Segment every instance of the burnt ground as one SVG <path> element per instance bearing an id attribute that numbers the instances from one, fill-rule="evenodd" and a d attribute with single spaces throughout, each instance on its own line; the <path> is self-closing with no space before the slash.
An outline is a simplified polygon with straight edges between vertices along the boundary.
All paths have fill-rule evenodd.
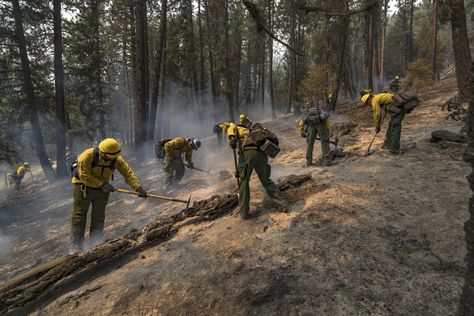
<path id="1" fill-rule="evenodd" d="M 303 168 L 305 144 L 294 126 L 294 117 L 289 117 L 266 124 L 280 136 L 283 151 L 272 163 L 272 178 L 294 173 L 312 172 L 312 181 L 287 193 L 292 206 L 283 213 L 268 201 L 256 177 L 251 183 L 253 220 L 242 221 L 236 213 L 208 222 L 184 227 L 172 238 L 164 243 L 111 263 L 108 269 L 58 290 L 54 296 L 43 298 L 33 312 L 39 315 L 99 315 L 254 314 L 407 315 L 448 315 L 455 314 L 463 282 L 465 246 L 463 224 L 467 217 L 466 207 L 470 192 L 465 177 L 470 169 L 462 160 L 462 145 L 448 143 L 434 144 L 429 142 L 431 131 L 441 129 L 459 132 L 460 123 L 445 120 L 446 114 L 437 107 L 455 94 L 454 81 L 446 80 L 423 95 L 423 105 L 405 119 L 402 134 L 403 156 L 394 157 L 379 148 L 384 137 L 376 138 L 374 155 L 361 157 L 373 135 L 369 109 L 344 110 L 344 116 L 356 124 L 350 133 L 341 137 L 341 144 L 349 154 L 330 167 Z M 0 228 L 3 234 L 0 276 L 5 280 L 48 260 L 66 254 L 71 207 L 70 186 L 66 184 L 30 184 L 22 190 L 7 197 L 0 208 Z M 180 205 L 152 201 L 114 194 L 107 210 L 106 234 L 109 238 L 120 235 L 135 227 L 141 227 L 160 216 L 167 216 L 180 209 Z M 234 179 L 218 180 L 218 171 L 225 169 L 231 171 L 233 164 L 230 150 L 223 148 L 203 157 L 204 150 L 198 153 L 196 165 L 213 166 L 210 178 L 188 170 L 179 195 L 186 197 L 191 191 L 196 201 L 217 193 L 231 192 L 236 186 Z M 161 176 L 154 161 L 150 160 L 140 165 L 132 160 L 147 188 L 161 187 Z"/>

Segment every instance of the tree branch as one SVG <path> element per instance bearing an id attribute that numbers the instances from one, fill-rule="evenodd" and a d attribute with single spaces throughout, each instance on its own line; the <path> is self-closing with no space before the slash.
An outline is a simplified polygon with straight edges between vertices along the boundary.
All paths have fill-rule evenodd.
<path id="1" fill-rule="evenodd" d="M 329 10 L 319 6 L 308 6 L 304 4 L 300 3 L 296 5 L 297 9 L 304 11 L 306 15 L 307 14 L 311 12 L 314 12 L 321 15 L 330 16 L 348 16 L 357 14 L 362 13 L 368 11 L 377 5 L 377 1 L 373 1 L 364 7 L 361 8 L 356 10 L 351 11 L 351 10 L 344 12 L 335 12 L 337 11 L 330 12 Z"/>
<path id="2" fill-rule="evenodd" d="M 278 38 L 267 28 L 264 19 L 261 18 L 260 13 L 258 9 L 255 4 L 248 0 L 242 0 L 243 5 L 244 4 L 248 11 L 250 15 L 257 25 L 257 30 L 259 33 L 263 31 L 269 36 L 287 48 L 294 53 L 301 56 L 304 56 L 304 54 Z"/>

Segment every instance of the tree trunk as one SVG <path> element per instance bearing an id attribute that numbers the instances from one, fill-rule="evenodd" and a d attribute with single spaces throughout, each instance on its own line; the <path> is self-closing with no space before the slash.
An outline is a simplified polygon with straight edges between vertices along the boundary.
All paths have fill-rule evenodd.
<path id="1" fill-rule="evenodd" d="M 54 181 L 54 172 L 48 158 L 43 139 L 37 107 L 36 99 L 31 72 L 24 33 L 22 17 L 19 0 L 12 0 L 13 10 L 13 14 L 15 22 L 15 38 L 16 38 L 20 54 L 22 75 L 23 75 L 23 84 L 26 95 L 26 99 L 31 123 L 36 153 L 39 159 L 42 168 L 45 175 L 49 181 Z"/>
<path id="2" fill-rule="evenodd" d="M 145 67 L 146 49 L 145 41 L 146 5 L 145 0 L 136 0 L 136 7 L 135 11 L 136 15 L 135 19 L 136 25 L 135 41 L 136 45 L 136 65 L 135 69 L 136 81 L 135 120 L 135 150 L 141 150 L 142 143 L 146 138 L 146 101 L 147 97 L 146 92 L 146 71 Z"/>
<path id="3" fill-rule="evenodd" d="M 433 80 L 434 80 L 438 79 L 437 62 L 437 37 L 438 27 L 437 23 L 438 21 L 438 2 L 437 0 L 433 0 L 432 21 L 432 76 Z"/>
<path id="4" fill-rule="evenodd" d="M 466 257 L 467 267 L 467 271 L 465 275 L 465 281 L 461 297 L 459 315 L 474 315 L 474 195 L 472 195 L 472 191 L 474 190 L 474 93 L 471 93 L 469 101 L 468 117 L 466 122 L 467 126 L 468 146 L 464 155 L 464 158 L 466 162 L 470 163 L 472 168 L 471 173 L 467 178 L 471 189 L 471 196 L 468 206 L 469 218 L 464 225 L 467 250 Z M 470 82 L 468 82 L 468 88 L 470 91 L 474 91 L 474 63 L 471 64 Z"/>
<path id="5" fill-rule="evenodd" d="M 385 60 L 385 46 L 386 38 L 387 20 L 387 16 L 389 0 L 384 0 L 384 12 L 382 36 L 381 40 L 380 59 L 380 80 L 381 84 L 379 88 L 381 90 L 383 90 L 385 79 L 385 66 L 384 68 Z"/>
<path id="6" fill-rule="evenodd" d="M 100 47 L 100 7 L 99 0 L 95 0 L 91 2 L 91 13 L 94 19 L 94 35 L 95 39 L 94 44 L 95 44 L 92 61 L 95 71 L 95 77 L 97 88 L 97 95 L 99 118 L 99 124 L 98 129 L 100 138 L 103 139 L 106 137 L 105 126 L 105 112 L 103 102 L 102 72 L 102 61 Z"/>
<path id="7" fill-rule="evenodd" d="M 208 50 L 209 56 L 210 74 L 211 88 L 212 100 L 212 104 L 214 108 L 217 106 L 217 88 L 216 75 L 215 71 L 216 69 L 215 64 L 214 51 L 214 47 L 211 34 L 210 10 L 209 5 L 209 0 L 204 0 L 205 9 L 206 13 L 206 20 L 208 40 Z"/>
<path id="8" fill-rule="evenodd" d="M 333 94 L 332 99 L 330 106 L 330 111 L 334 111 L 336 106 L 339 92 L 341 84 L 343 73 L 344 59 L 345 61 L 346 46 L 348 34 L 348 29 L 350 21 L 351 20 L 347 17 L 343 17 L 342 20 L 342 42 L 340 48 L 340 56 L 337 75 L 336 84 L 335 90 Z"/>
<path id="9" fill-rule="evenodd" d="M 406 44 L 406 54 L 405 52 L 407 64 L 409 64 L 412 60 L 411 55 L 412 57 L 412 46 L 413 30 L 413 26 L 414 6 L 414 0 L 410 0 L 410 4 L 409 23 L 409 30 L 407 35 Z"/>
<path id="10" fill-rule="evenodd" d="M 56 146 L 57 154 L 56 158 L 57 162 L 56 173 L 58 178 L 65 178 L 68 174 L 68 170 L 66 164 L 66 133 L 65 129 L 66 121 L 64 97 L 64 71 L 62 57 L 63 53 L 61 24 L 61 0 L 54 0 L 53 3 L 54 37 L 54 62 L 55 84 L 55 92 L 56 114 L 57 123 L 56 128 Z"/>
<path id="11" fill-rule="evenodd" d="M 373 14 L 369 12 L 368 23 L 368 27 L 367 50 L 368 54 L 367 55 L 368 77 L 368 87 L 369 89 L 373 89 L 373 40 Z"/>
<path id="12" fill-rule="evenodd" d="M 228 112 L 228 118 L 230 122 L 234 122 L 234 96 L 232 79 L 231 60 L 230 61 L 231 53 L 231 49 L 229 39 L 229 0 L 225 0 L 224 17 L 224 29 L 225 61 L 224 70 L 226 85 L 226 92 Z"/>
<path id="13" fill-rule="evenodd" d="M 464 100 L 468 100 L 470 93 L 468 85 L 469 77 L 469 69 L 471 62 L 471 56 L 468 33 L 467 34 L 466 16 L 464 4 L 464 0 L 449 0 L 452 37 L 453 47 L 456 71 L 456 75 L 458 88 L 459 97 Z"/>
<path id="14" fill-rule="evenodd" d="M 287 53 L 290 55 L 289 83 L 288 95 L 289 97 L 287 113 L 290 113 L 295 101 L 295 94 L 296 86 L 295 88 L 296 78 L 296 55 L 292 50 Z M 296 10 L 294 0 L 289 0 L 290 29 L 290 37 L 289 42 L 291 47 L 295 47 L 296 39 L 295 31 L 296 27 L 296 17 L 295 10 Z M 296 112 L 296 105 L 295 110 Z"/>
<path id="15" fill-rule="evenodd" d="M 200 66 L 200 85 L 201 94 L 205 91 L 206 87 L 205 73 L 204 62 L 204 55 L 203 50 L 204 45 L 202 32 L 201 9 L 201 0 L 198 0 L 198 24 L 199 40 L 200 58 L 199 56 Z"/>
<path id="16" fill-rule="evenodd" d="M 273 70 L 273 40 L 270 36 L 268 40 L 269 42 L 268 46 L 269 48 L 269 72 L 268 76 L 269 86 L 269 95 L 272 118 L 276 119 L 277 118 L 274 100 L 274 93 Z M 268 26 L 271 33 L 273 33 L 273 22 L 274 4 L 274 0 L 268 0 Z"/>
<path id="17" fill-rule="evenodd" d="M 167 18 L 167 0 L 161 0 L 161 10 L 160 25 L 158 41 L 156 43 L 156 54 L 154 79 L 152 83 L 152 90 L 150 108 L 150 118 L 149 135 L 149 139 L 154 139 L 155 131 L 157 108 L 158 110 L 158 104 L 159 90 L 161 78 L 163 57 Z"/>

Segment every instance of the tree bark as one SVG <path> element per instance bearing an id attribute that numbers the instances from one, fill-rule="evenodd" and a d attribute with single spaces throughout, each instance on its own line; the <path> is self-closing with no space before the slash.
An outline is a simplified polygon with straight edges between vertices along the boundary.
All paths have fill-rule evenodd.
<path id="1" fill-rule="evenodd" d="M 231 54 L 231 49 L 229 39 L 229 1 L 225 0 L 224 17 L 224 30 L 225 60 L 224 64 L 225 70 L 224 70 L 226 85 L 226 92 L 228 112 L 228 118 L 230 122 L 234 122 L 234 95 L 232 79 L 231 62 L 230 58 Z"/>
<path id="2" fill-rule="evenodd" d="M 102 61 L 100 47 L 100 7 L 99 0 L 95 0 L 91 2 L 91 13 L 93 17 L 95 45 L 93 54 L 92 63 L 94 65 L 95 73 L 95 77 L 97 88 L 98 109 L 99 115 L 99 124 L 98 129 L 100 138 L 103 139 L 106 137 L 105 126 L 105 113 L 103 101 L 102 73 Z"/>
<path id="3" fill-rule="evenodd" d="M 149 139 L 153 139 L 155 134 L 156 117 L 158 106 L 159 89 L 160 85 L 161 78 L 163 57 L 164 49 L 164 44 L 166 31 L 167 15 L 167 0 L 161 0 L 161 8 L 160 25 L 158 41 L 156 43 L 156 53 L 155 68 L 154 79 L 152 83 L 152 90 L 150 108 L 150 118 L 149 135 Z"/>
<path id="4" fill-rule="evenodd" d="M 471 54 L 467 30 L 464 0 L 452 0 L 449 1 L 453 48 L 455 62 L 457 83 L 459 96 L 462 100 L 468 100 L 470 93 L 468 85 L 469 77 L 469 69 L 471 62 Z"/>
<path id="5" fill-rule="evenodd" d="M 136 65 L 135 69 L 136 83 L 135 118 L 135 150 L 141 150 L 141 146 L 146 137 L 146 101 L 147 97 L 146 92 L 146 71 L 145 67 L 146 49 L 145 41 L 146 5 L 145 0 L 136 0 L 135 18 L 136 26 L 135 34 L 136 52 Z"/>
<path id="6" fill-rule="evenodd" d="M 35 145 L 35 149 L 44 173 L 49 181 L 54 181 L 54 172 L 48 158 L 43 139 L 38 112 L 35 94 L 27 51 L 23 25 L 22 15 L 19 3 L 19 0 L 11 0 L 13 7 L 13 13 L 15 25 L 15 37 L 19 48 L 21 63 L 21 69 L 23 77 L 23 84 L 25 92 L 29 115 L 30 115 L 30 122 L 32 126 L 33 138 Z"/>
<path id="7" fill-rule="evenodd" d="M 336 84 L 335 90 L 333 94 L 332 99 L 330 106 L 330 111 L 334 111 L 336 106 L 339 92 L 341 84 L 343 73 L 343 69 L 346 51 L 346 46 L 348 34 L 348 29 L 350 21 L 349 17 L 342 17 L 342 42 L 340 48 L 340 56 L 337 75 Z"/>
<path id="8" fill-rule="evenodd" d="M 53 12 L 54 34 L 54 62 L 55 84 L 55 92 L 56 114 L 57 123 L 56 128 L 56 149 L 57 153 L 56 158 L 57 161 L 56 174 L 58 178 L 65 178 L 68 174 L 68 170 L 66 164 L 66 130 L 65 128 L 66 122 L 64 86 L 64 71 L 62 58 L 63 54 L 61 12 L 61 0 L 53 0 Z"/>
<path id="9" fill-rule="evenodd" d="M 274 93 L 273 70 L 273 38 L 269 36 L 268 43 L 269 51 L 269 70 L 268 74 L 269 88 L 269 95 L 272 118 L 276 119 L 277 118 L 274 99 Z M 268 26 L 271 33 L 274 33 L 273 26 L 274 3 L 274 0 L 268 0 Z"/>
<path id="10" fill-rule="evenodd" d="M 383 88 L 385 80 L 385 50 L 386 34 L 387 26 L 387 16 L 389 0 L 384 0 L 384 15 L 383 26 L 381 42 L 380 59 L 380 79 L 381 85 L 378 89 L 383 90 Z"/>
<path id="11" fill-rule="evenodd" d="M 471 196 L 468 206 L 469 218 L 464 225 L 467 250 L 466 256 L 467 268 L 463 290 L 461 297 L 459 315 L 474 315 L 474 195 Z M 472 169 L 470 174 L 467 178 L 471 189 L 471 195 L 474 190 L 474 93 L 470 93 L 468 114 L 466 123 L 467 127 L 467 132 L 468 146 L 464 155 L 464 160 L 471 164 Z M 470 79 L 468 87 L 470 91 L 474 91 L 474 63 L 471 63 Z"/>
<path id="12" fill-rule="evenodd" d="M 373 89 L 373 18 L 373 14 L 369 12 L 368 20 L 368 24 L 367 53 L 368 79 L 368 87 L 369 89 Z"/>
<path id="13" fill-rule="evenodd" d="M 432 21 L 432 76 L 433 80 L 434 80 L 438 79 L 437 62 L 437 44 L 438 20 L 438 0 L 433 0 Z"/>
<path id="14" fill-rule="evenodd" d="M 295 94 L 296 86 L 295 88 L 296 80 L 296 54 L 292 51 L 288 49 L 288 53 L 290 56 L 289 79 L 288 94 L 289 98 L 288 103 L 287 113 L 290 113 L 295 101 Z M 295 47 L 296 37 L 295 33 L 296 23 L 295 5 L 294 0 L 288 0 L 289 5 L 290 25 L 290 37 L 289 42 L 291 47 Z M 295 110 L 296 112 L 296 105 Z"/>

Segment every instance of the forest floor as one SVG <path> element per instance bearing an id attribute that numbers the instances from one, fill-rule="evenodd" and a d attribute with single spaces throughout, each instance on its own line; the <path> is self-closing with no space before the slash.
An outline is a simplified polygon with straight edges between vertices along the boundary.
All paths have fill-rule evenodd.
<path id="1" fill-rule="evenodd" d="M 468 215 L 466 211 L 470 191 L 465 177 L 470 167 L 462 161 L 463 145 L 448 143 L 434 144 L 429 142 L 431 132 L 440 129 L 459 132 L 462 124 L 445 119 L 446 114 L 437 107 L 455 94 L 455 81 L 444 80 L 422 94 L 423 104 L 405 118 L 402 133 L 403 156 L 392 156 L 379 148 L 384 136 L 378 136 L 374 144 L 375 154 L 362 158 L 374 132 L 369 108 L 344 110 L 343 116 L 355 123 L 350 133 L 341 137 L 340 144 L 348 154 L 333 166 L 304 168 L 305 140 L 300 137 L 291 116 L 265 124 L 279 135 L 283 152 L 271 162 L 273 179 L 290 174 L 312 173 L 312 181 L 285 194 L 292 204 L 286 212 L 281 212 L 268 201 L 256 175 L 251 181 L 251 211 L 256 215 L 244 222 L 236 212 L 209 222 L 191 225 L 182 229 L 168 241 L 112 263 L 107 271 L 71 285 L 60 293 L 37 304 L 33 313 L 40 315 L 169 315 L 202 314 L 243 315 L 251 314 L 396 315 L 454 315 L 463 283 L 465 246 L 463 224 Z M 42 182 L 34 184 L 27 178 L 21 191 L 9 193 L 0 206 L 0 281 L 4 281 L 31 268 L 68 252 L 69 225 L 71 210 L 71 186 L 65 183 L 48 185 Z M 108 238 L 121 235 L 133 228 L 139 228 L 160 217 L 166 217 L 181 209 L 181 205 L 138 199 L 113 193 L 107 209 L 105 232 Z M 211 176 L 187 170 L 179 195 L 185 198 L 191 193 L 195 200 L 236 190 L 235 179 L 219 180 L 219 170 L 233 171 L 232 152 L 226 147 L 206 153 L 205 142 L 195 159 L 195 166 L 212 167 Z M 138 166 L 131 162 L 147 189 L 162 187 L 161 172 L 153 159 Z M 127 187 L 121 180 L 116 177 L 115 187 Z M 315 143 L 316 157 L 320 155 L 319 143 Z"/>

